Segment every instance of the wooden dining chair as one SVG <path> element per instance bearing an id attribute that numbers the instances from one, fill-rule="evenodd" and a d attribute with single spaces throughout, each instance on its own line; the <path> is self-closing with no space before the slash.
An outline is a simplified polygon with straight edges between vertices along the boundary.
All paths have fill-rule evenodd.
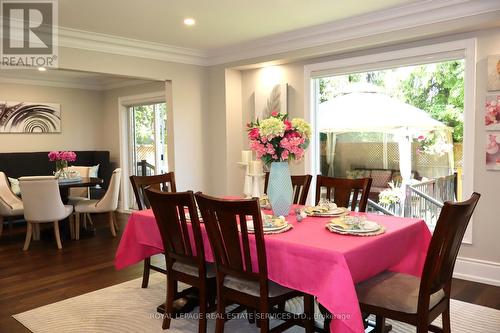
<path id="1" fill-rule="evenodd" d="M 267 260 L 260 207 L 258 198 L 237 200 L 224 200 L 197 193 L 196 197 L 215 259 L 217 276 L 217 308 L 216 333 L 224 332 L 224 325 L 226 316 L 225 307 L 231 303 L 236 303 L 241 305 L 233 312 L 245 309 L 252 311 L 259 311 L 258 318 L 261 332 L 269 332 L 269 315 L 273 307 L 283 303 L 287 300 L 299 296 L 304 296 L 304 310 L 306 319 L 293 318 L 272 329 L 273 332 L 281 332 L 295 325 L 305 326 L 307 332 L 313 332 L 313 297 L 282 286 L 268 279 Z M 248 216 L 252 218 L 255 230 L 253 236 L 249 235 L 246 223 L 239 223 L 239 221 L 246 221 Z M 254 241 L 255 247 L 249 244 Z M 250 251 L 253 247 L 257 251 Z"/>
<path id="2" fill-rule="evenodd" d="M 312 176 L 308 174 L 304 175 L 292 175 L 291 178 L 293 190 L 293 204 L 305 205 L 306 203 L 308 194 L 312 179 Z M 269 172 L 266 172 L 265 175 L 264 192 L 267 193 L 268 184 L 269 180 Z"/>
<path id="3" fill-rule="evenodd" d="M 193 191 L 171 193 L 163 192 L 153 189 L 145 189 L 146 196 L 152 208 L 161 236 L 165 253 L 167 272 L 167 291 L 165 309 L 165 315 L 162 326 L 164 330 L 170 327 L 170 322 L 173 315 L 173 305 L 177 290 L 177 281 L 191 285 L 199 290 L 199 307 L 200 311 L 199 320 L 199 333 L 206 333 L 207 321 L 207 306 L 213 306 L 215 299 L 215 268 L 213 264 L 206 264 L 204 248 L 199 219 Z M 191 242 L 188 223 L 192 228 L 193 242 Z"/>
<path id="4" fill-rule="evenodd" d="M 435 228 L 425 262 L 421 278 L 406 274 L 391 272 L 384 272 L 357 285 L 356 290 L 362 311 L 376 315 L 376 332 L 382 332 L 385 325 L 385 318 L 389 318 L 416 326 L 417 333 L 421 333 L 429 331 L 450 333 L 450 295 L 453 271 L 460 246 L 469 221 L 480 197 L 479 193 L 474 193 L 467 201 L 456 203 L 445 202 Z M 430 324 L 440 315 L 442 315 L 442 328 Z"/>
<path id="5" fill-rule="evenodd" d="M 367 204 L 371 186 L 372 180 L 371 178 L 350 179 L 346 178 L 335 178 L 318 175 L 316 183 L 316 192 L 315 201 L 317 205 L 321 197 L 321 192 L 323 188 L 326 188 L 326 199 L 332 200 L 340 207 L 346 207 L 353 211 L 358 207 L 358 211 L 362 212 L 366 211 Z"/>
<path id="6" fill-rule="evenodd" d="M 170 172 L 165 174 L 148 176 L 139 176 L 131 175 L 130 179 L 135 196 L 137 205 L 139 210 L 149 209 L 151 207 L 145 193 L 145 188 L 150 188 L 159 190 L 165 192 L 177 192 L 174 172 Z M 166 270 L 160 267 L 152 265 L 150 257 L 144 259 L 144 268 L 143 273 L 142 288 L 147 288 L 149 280 L 150 270 L 152 270 L 166 274 Z"/>

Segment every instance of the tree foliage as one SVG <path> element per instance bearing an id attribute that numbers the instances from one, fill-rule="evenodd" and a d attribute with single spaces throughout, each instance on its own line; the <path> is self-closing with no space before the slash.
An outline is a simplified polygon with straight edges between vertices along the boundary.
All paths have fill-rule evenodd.
<path id="1" fill-rule="evenodd" d="M 453 138 L 454 142 L 462 142 L 463 138 L 464 82 L 464 62 L 460 60 L 427 65 L 416 66 L 407 79 L 401 82 L 399 92 L 399 96 L 407 103 L 426 111 L 435 119 L 444 123 L 448 126 L 453 128 Z"/>

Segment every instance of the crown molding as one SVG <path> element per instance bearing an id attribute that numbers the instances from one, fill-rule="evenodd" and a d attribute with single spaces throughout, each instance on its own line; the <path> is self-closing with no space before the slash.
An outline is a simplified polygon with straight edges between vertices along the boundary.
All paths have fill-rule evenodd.
<path id="1" fill-rule="evenodd" d="M 188 48 L 146 41 L 127 38 L 119 36 L 98 33 L 74 29 L 63 27 L 59 27 L 58 33 L 59 35 L 59 46 L 78 49 L 89 50 L 106 53 L 144 58 L 179 63 L 204 66 L 208 65 L 206 52 L 202 50 Z"/>
<path id="2" fill-rule="evenodd" d="M 31 85 L 64 88 L 79 89 L 101 91 L 99 90 L 104 90 L 104 86 L 88 83 L 78 82 L 71 80 L 52 80 L 29 78 L 0 77 L 0 83 L 4 83 L 24 85 Z"/>
<path id="3" fill-rule="evenodd" d="M 43 74 L 38 77 L 35 75 L 32 77 L 27 76 L 23 77 L 4 76 L 0 75 L 0 83 L 16 84 L 23 85 L 31 85 L 52 87 L 65 88 L 89 90 L 100 91 L 104 91 L 138 85 L 149 82 L 149 81 L 132 79 L 109 83 L 103 83 L 96 80 L 82 80 L 78 78 L 47 78 Z"/>
<path id="4" fill-rule="evenodd" d="M 274 35 L 247 42 L 209 50 L 188 48 L 109 35 L 61 27 L 59 29 L 59 45 L 63 47 L 95 51 L 105 53 L 137 57 L 192 65 L 209 66 L 240 61 L 260 57 L 328 45 L 333 43 L 351 40 L 413 28 L 467 18 L 476 17 L 478 23 L 485 23 L 480 15 L 498 12 L 500 15 L 500 1 L 496 0 L 423 0 L 404 5 L 320 25 Z"/>

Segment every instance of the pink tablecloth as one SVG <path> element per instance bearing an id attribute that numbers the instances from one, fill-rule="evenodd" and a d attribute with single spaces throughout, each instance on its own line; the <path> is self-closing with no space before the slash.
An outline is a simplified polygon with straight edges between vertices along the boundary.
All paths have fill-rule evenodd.
<path id="1" fill-rule="evenodd" d="M 364 332 L 354 284 L 371 277 L 387 269 L 394 271 L 420 276 L 431 236 L 428 228 L 423 220 L 411 219 L 367 214 L 368 219 L 382 224 L 386 229 L 385 234 L 369 237 L 346 236 L 331 233 L 325 228 L 328 218 L 307 218 L 299 223 L 295 221 L 295 216 L 290 215 L 288 219 L 295 227 L 291 230 L 282 234 L 266 235 L 266 246 L 269 279 L 285 286 L 316 296 L 319 302 L 334 314 L 331 326 L 331 332 Z M 116 268 L 120 269 L 163 251 L 162 241 L 151 210 L 135 212 L 131 215 L 117 250 L 115 261 Z M 214 261 L 204 227 L 202 226 L 207 261 Z"/>

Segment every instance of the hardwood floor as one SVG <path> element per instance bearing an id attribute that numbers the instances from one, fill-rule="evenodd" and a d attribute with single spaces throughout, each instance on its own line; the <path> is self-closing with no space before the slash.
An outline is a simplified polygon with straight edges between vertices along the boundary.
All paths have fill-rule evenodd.
<path id="1" fill-rule="evenodd" d="M 97 228 L 95 235 L 83 235 L 79 241 L 63 240 L 63 249 L 58 251 L 53 239 L 45 239 L 31 242 L 29 251 L 25 252 L 21 251 L 25 235 L 25 225 L 19 224 L 14 226 L 11 234 L 6 226 L 0 240 L 0 332 L 18 333 L 16 332 L 30 332 L 10 316 L 14 314 L 130 280 L 142 276 L 142 264 L 138 264 L 119 271 L 114 268 L 113 261 L 120 237 L 127 220 L 128 216 L 124 214 L 117 214 L 120 229 L 117 237 L 113 238 L 109 230 L 105 215 L 98 215 L 93 218 Z M 500 287 L 496 287 L 462 280 L 454 280 L 451 297 L 467 302 L 491 307 L 500 310 Z M 47 235 L 51 236 L 50 224 L 46 224 Z M 161 257 L 152 259 L 156 264 L 160 264 Z"/>

